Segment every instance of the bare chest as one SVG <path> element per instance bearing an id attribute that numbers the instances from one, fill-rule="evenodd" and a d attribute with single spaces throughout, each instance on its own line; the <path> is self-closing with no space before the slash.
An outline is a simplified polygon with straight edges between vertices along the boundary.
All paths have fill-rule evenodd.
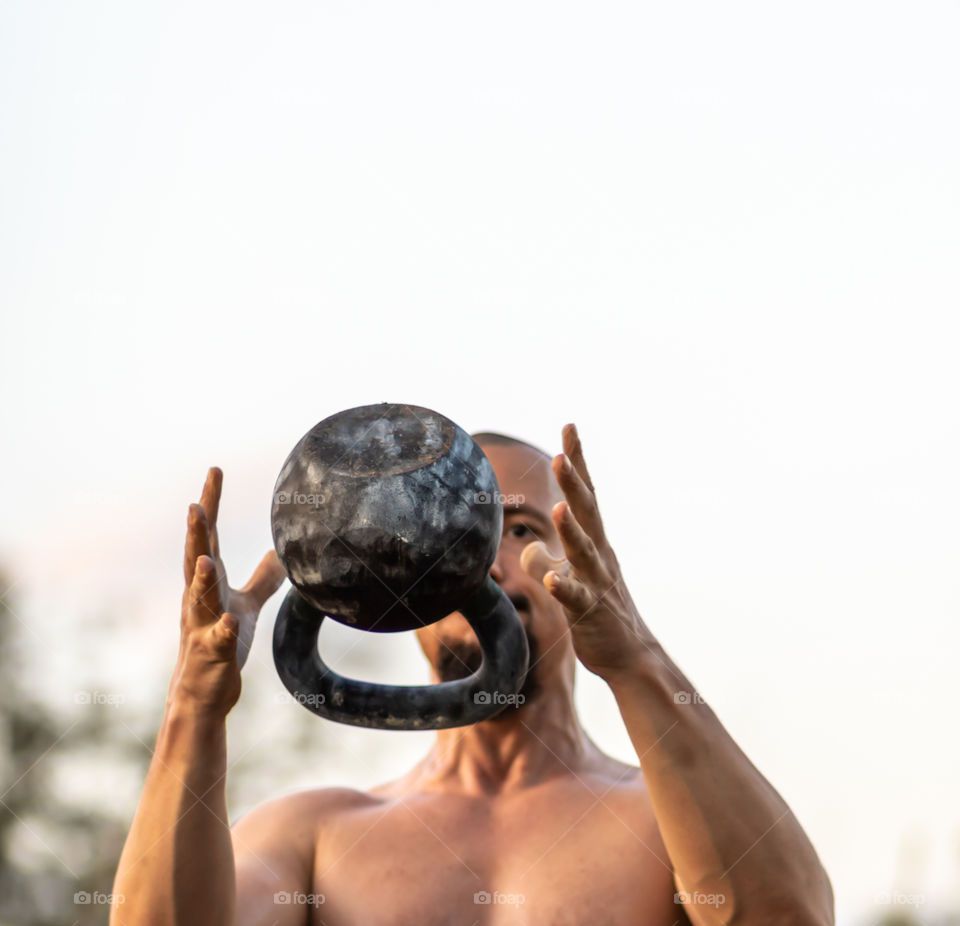
<path id="1" fill-rule="evenodd" d="M 314 914 L 315 925 L 361 924 L 365 926 L 520 926 L 576 926 L 588 922 L 593 926 L 669 926 L 677 920 L 672 876 L 649 809 L 592 794 L 573 799 L 539 800 L 497 814 L 459 800 L 410 798 L 334 821 L 317 850 L 314 890 L 323 897 Z"/>

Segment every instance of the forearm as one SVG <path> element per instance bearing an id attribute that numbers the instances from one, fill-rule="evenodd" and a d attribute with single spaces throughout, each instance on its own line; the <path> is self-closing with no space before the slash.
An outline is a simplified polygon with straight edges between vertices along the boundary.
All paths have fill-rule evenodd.
<path id="1" fill-rule="evenodd" d="M 111 909 L 111 924 L 129 926 L 194 926 L 227 926 L 234 921 L 235 883 L 234 859 L 225 802 L 226 740 L 225 719 L 200 714 L 171 700 L 162 725 L 137 811 L 121 856 L 113 893 L 124 901 Z"/>
<path id="2" fill-rule="evenodd" d="M 653 643 L 638 657 L 635 668 L 610 683 L 644 772 L 657 821 L 676 874 L 679 889 L 691 896 L 687 912 L 695 926 L 717 923 L 833 923 L 832 891 L 826 874 L 806 834 L 784 801 L 735 743 L 707 704 L 700 702 L 693 687 L 658 644 Z"/>

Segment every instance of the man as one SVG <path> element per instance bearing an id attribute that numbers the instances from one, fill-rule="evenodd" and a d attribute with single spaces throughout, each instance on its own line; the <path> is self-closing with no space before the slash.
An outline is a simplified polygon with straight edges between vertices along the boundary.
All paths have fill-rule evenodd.
<path id="1" fill-rule="evenodd" d="M 180 650 L 152 763 L 120 864 L 114 891 L 126 900 L 112 910 L 111 924 L 398 926 L 513 924 L 660 926 L 728 924 L 833 924 L 831 884 L 806 835 L 782 799 L 745 756 L 650 632 L 632 602 L 604 530 L 576 428 L 567 424 L 562 435 L 564 453 L 552 459 L 526 443 L 494 434 L 475 435 L 493 465 L 505 498 L 503 538 L 491 575 L 513 601 L 531 642 L 532 659 L 522 701 L 482 724 L 439 731 L 430 753 L 403 777 L 365 793 L 341 788 L 314 790 L 277 799 L 256 808 L 229 830 L 224 793 L 226 716 L 240 694 L 240 674 L 260 608 L 285 578 L 278 560 L 269 552 L 243 590 L 229 589 L 218 549 L 216 526 L 222 474 L 213 468 L 188 520 Z M 582 729 L 573 706 L 575 660 L 609 684 L 643 769 L 604 756 Z M 455 613 L 417 632 L 435 681 L 465 676 L 477 666 L 478 648 L 465 618 Z"/>

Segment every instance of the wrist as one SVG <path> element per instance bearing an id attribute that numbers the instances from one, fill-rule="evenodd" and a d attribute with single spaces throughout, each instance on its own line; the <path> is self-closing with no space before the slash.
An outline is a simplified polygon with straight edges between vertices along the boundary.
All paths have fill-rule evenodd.
<path id="1" fill-rule="evenodd" d="M 659 685 L 664 683 L 664 673 L 669 676 L 672 663 L 660 644 L 654 637 L 639 643 L 616 667 L 612 667 L 599 674 L 615 694 L 633 690 L 640 686 Z"/>
<path id="2" fill-rule="evenodd" d="M 604 676 L 617 701 L 622 706 L 628 703 L 643 704 L 645 709 L 666 717 L 688 721 L 695 715 L 700 716 L 710 709 L 690 681 L 668 655 L 660 644 L 655 641 L 641 648 L 615 673 Z"/>
<path id="3" fill-rule="evenodd" d="M 199 703 L 194 698 L 184 695 L 172 694 L 167 701 L 164 717 L 157 743 L 157 750 L 171 754 L 184 752 L 192 754 L 197 751 L 211 748 L 218 749 L 225 745 L 226 735 L 226 711 Z"/>
<path id="4" fill-rule="evenodd" d="M 229 710 L 218 705 L 213 705 L 198 701 L 193 695 L 174 693 L 166 701 L 165 718 L 169 721 L 183 725 L 190 724 L 194 726 L 211 728 L 225 725 Z"/>
<path id="5" fill-rule="evenodd" d="M 227 715 L 239 699 L 241 685 L 238 672 L 235 680 L 210 679 L 201 667 L 178 664 L 174 671 L 167 693 L 165 714 L 184 722 L 189 721 L 195 725 L 214 726 L 225 723 Z"/>

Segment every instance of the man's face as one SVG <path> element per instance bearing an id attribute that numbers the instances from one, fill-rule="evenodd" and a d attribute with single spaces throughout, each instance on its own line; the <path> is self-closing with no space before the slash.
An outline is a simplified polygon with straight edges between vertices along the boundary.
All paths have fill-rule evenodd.
<path id="1" fill-rule="evenodd" d="M 548 593 L 541 582 L 527 575 L 520 566 L 520 557 L 526 545 L 541 539 L 553 556 L 562 557 L 562 548 L 551 518 L 551 508 L 563 497 L 550 466 L 550 460 L 522 445 L 482 444 L 483 448 L 495 471 L 501 492 L 505 497 L 502 541 L 490 574 L 511 600 L 526 631 L 531 652 L 531 668 L 522 692 L 528 702 L 572 659 L 568 626 L 562 607 Z M 448 681 L 467 676 L 481 666 L 481 652 L 473 630 L 458 611 L 416 632 L 438 681 Z"/>

